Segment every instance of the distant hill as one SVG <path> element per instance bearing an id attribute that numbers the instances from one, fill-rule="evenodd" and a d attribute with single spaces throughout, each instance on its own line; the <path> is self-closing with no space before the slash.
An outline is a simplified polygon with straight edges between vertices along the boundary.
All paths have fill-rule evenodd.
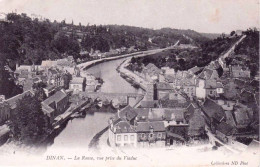
<path id="1" fill-rule="evenodd" d="M 162 48 L 174 45 L 178 40 L 180 44 L 190 44 L 200 46 L 205 42 L 211 40 L 192 30 L 183 30 L 167 28 L 156 30 L 145 28 L 121 25 L 89 25 L 85 26 L 80 24 L 75 26 L 73 23 L 66 23 L 65 20 L 61 22 L 51 22 L 47 19 L 43 20 L 33 19 L 24 14 L 9 13 L 6 18 L 7 20 L 1 22 L 0 31 L 0 53 L 3 54 L 5 59 L 12 63 L 9 67 L 14 68 L 15 61 L 21 64 L 40 64 L 42 60 L 51 59 L 58 59 L 72 55 L 75 59 L 82 58 L 79 51 L 87 51 L 89 52 L 94 51 L 107 52 L 112 49 L 116 49 L 124 47 L 128 48 L 133 47 L 137 50 L 146 50 L 152 48 Z"/>
<path id="2" fill-rule="evenodd" d="M 221 36 L 221 34 L 215 33 L 200 33 L 201 35 L 207 38 L 212 40 L 217 38 Z"/>

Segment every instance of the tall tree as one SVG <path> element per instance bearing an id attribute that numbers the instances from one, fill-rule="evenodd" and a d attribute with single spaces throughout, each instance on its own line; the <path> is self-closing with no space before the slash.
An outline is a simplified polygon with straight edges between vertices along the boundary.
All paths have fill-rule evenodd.
<path id="1" fill-rule="evenodd" d="M 47 119 L 43 112 L 41 108 L 41 105 L 37 98 L 33 96 L 27 95 L 22 98 L 22 99 L 17 101 L 17 104 L 11 115 L 11 131 L 14 139 L 23 142 L 21 143 L 32 145 L 30 144 L 35 144 L 47 133 L 48 129 Z"/>

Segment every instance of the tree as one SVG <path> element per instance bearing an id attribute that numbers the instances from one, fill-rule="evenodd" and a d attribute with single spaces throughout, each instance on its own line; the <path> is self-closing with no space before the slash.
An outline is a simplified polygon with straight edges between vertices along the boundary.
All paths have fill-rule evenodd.
<path id="1" fill-rule="evenodd" d="M 35 96 L 36 97 L 38 101 L 42 102 L 43 101 L 47 98 L 47 96 L 44 91 L 43 88 L 47 87 L 46 86 L 46 84 L 42 82 L 38 82 L 40 83 L 34 83 L 33 86 L 32 86 L 34 90 Z"/>
<path id="2" fill-rule="evenodd" d="M 22 88 L 20 86 L 16 85 L 14 80 L 12 76 L 10 74 L 5 68 L 5 64 L 4 60 L 1 60 L 1 54 L 0 57 L 0 93 L 1 95 L 5 95 L 6 98 L 9 98 L 18 94 L 22 93 Z"/>
<path id="3" fill-rule="evenodd" d="M 224 72 L 222 67 L 220 65 L 220 67 L 216 69 L 218 73 L 218 75 L 220 78 L 223 74 L 223 72 Z"/>
<path id="4" fill-rule="evenodd" d="M 232 31 L 230 34 L 230 36 L 233 36 L 235 33 L 235 31 Z"/>
<path id="5" fill-rule="evenodd" d="M 10 128 L 11 126 L 11 132 L 14 140 L 19 141 L 23 142 L 22 143 L 30 145 L 35 144 L 47 134 L 48 128 L 47 117 L 43 112 L 41 108 L 41 104 L 36 97 L 28 95 L 27 95 L 22 98 L 22 99 L 17 101 L 17 103 L 16 107 L 13 111 L 10 118 L 11 123 Z"/>

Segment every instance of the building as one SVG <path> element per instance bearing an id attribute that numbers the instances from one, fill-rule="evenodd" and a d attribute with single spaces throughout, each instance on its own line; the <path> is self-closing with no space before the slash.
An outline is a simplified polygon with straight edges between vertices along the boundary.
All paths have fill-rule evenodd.
<path id="1" fill-rule="evenodd" d="M 160 83 L 156 83 L 157 98 L 160 99 L 161 99 L 168 95 L 170 91 L 174 90 L 174 89 L 169 83 L 159 82 Z"/>
<path id="2" fill-rule="evenodd" d="M 150 101 L 151 101 L 155 100 L 154 95 L 154 90 L 155 92 L 154 88 L 154 84 L 152 83 L 148 84 L 147 83 L 146 91 L 145 100 Z"/>
<path id="3" fill-rule="evenodd" d="M 57 87 L 63 87 L 64 85 L 64 76 L 63 72 L 60 71 L 60 70 L 53 68 L 49 68 L 51 69 L 47 69 L 47 76 L 48 80 L 47 83 L 53 85 Z"/>
<path id="4" fill-rule="evenodd" d="M 10 106 L 10 110 L 6 110 L 0 111 L 0 124 L 4 123 L 5 121 L 9 120 L 12 110 L 16 109 L 17 101 L 22 99 L 23 97 L 28 96 L 34 96 L 33 92 L 28 90 L 29 91 L 26 91 L 21 94 L 19 94 L 15 96 L 3 101 L 4 102 L 0 102 L 1 107 L 2 105 L 6 105 L 6 104 Z"/>
<path id="5" fill-rule="evenodd" d="M 109 134 L 109 143 L 114 147 L 137 147 L 137 135 L 136 131 L 133 126 L 132 126 L 126 121 L 112 122 L 114 121 L 110 119 Z"/>
<path id="6" fill-rule="evenodd" d="M 44 113 L 48 116 L 49 120 L 48 120 L 50 124 L 52 124 L 54 120 L 55 117 L 63 113 L 67 109 L 69 102 L 69 97 L 66 92 L 62 89 L 63 90 L 58 91 L 54 94 L 46 99 L 42 102 L 41 101 L 42 107 L 42 109 Z"/>
<path id="7" fill-rule="evenodd" d="M 235 129 L 230 125 L 225 122 L 221 122 L 221 123 L 217 125 L 216 130 L 216 137 L 222 141 L 222 142 L 226 143 L 230 143 L 232 140 L 232 135 L 235 133 Z"/>
<path id="8" fill-rule="evenodd" d="M 138 122 L 136 127 L 137 137 L 138 146 L 141 147 L 151 147 L 155 146 L 160 147 L 164 147 L 166 143 L 166 130 L 163 121 L 157 121 L 155 122 Z"/>
<path id="9" fill-rule="evenodd" d="M 148 80 L 150 82 L 154 82 L 158 80 L 159 78 L 159 74 L 163 73 L 162 72 L 162 70 L 154 65 L 155 64 L 149 63 L 148 65 L 143 68 L 142 72 L 144 75 L 146 80 Z"/>
<path id="10" fill-rule="evenodd" d="M 47 60 L 43 60 L 41 64 L 41 66 L 43 69 L 47 69 L 52 67 L 56 67 L 57 65 L 57 61 Z"/>
<path id="11" fill-rule="evenodd" d="M 86 83 L 85 90 L 88 92 L 94 92 L 97 88 L 97 87 L 99 84 L 95 77 L 92 75 L 86 75 Z"/>
<path id="12" fill-rule="evenodd" d="M 226 116 L 224 111 L 222 107 L 212 100 L 213 99 L 206 98 L 203 104 L 202 105 L 202 110 L 205 116 L 206 123 L 210 126 L 213 132 L 215 131 L 216 125 L 220 123 L 221 122 L 226 120 Z"/>
<path id="13" fill-rule="evenodd" d="M 190 73 L 186 71 L 179 71 L 172 75 L 165 75 L 165 82 L 167 82 L 172 88 L 177 89 L 181 89 L 188 97 L 193 98 L 194 95 L 195 97 L 196 88 L 195 75 Z"/>
<path id="14" fill-rule="evenodd" d="M 250 78 L 250 69 L 249 71 L 248 67 L 243 67 L 239 65 L 232 65 L 229 67 L 230 71 L 231 77 L 238 78 Z"/>
<path id="15" fill-rule="evenodd" d="M 216 70 L 212 70 L 212 69 L 205 68 L 198 76 L 196 80 L 196 97 L 200 99 L 204 99 L 209 96 L 214 97 L 218 97 L 219 95 L 224 93 L 224 87 L 221 82 L 218 82 L 219 78 L 218 74 Z"/>
<path id="16" fill-rule="evenodd" d="M 47 97 L 48 97 L 54 94 L 56 90 L 56 87 L 53 85 L 48 85 L 44 88 L 43 89 L 44 91 Z"/>
<path id="17" fill-rule="evenodd" d="M 69 86 L 70 90 L 73 90 L 74 92 L 85 91 L 86 81 L 86 79 L 82 77 L 73 77 L 71 81 L 70 80 L 70 84 Z"/>

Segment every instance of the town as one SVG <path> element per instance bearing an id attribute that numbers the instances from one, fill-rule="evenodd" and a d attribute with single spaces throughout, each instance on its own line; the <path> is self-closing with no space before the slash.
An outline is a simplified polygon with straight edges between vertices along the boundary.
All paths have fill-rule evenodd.
<path id="1" fill-rule="evenodd" d="M 229 60 L 229 57 L 234 55 L 234 46 L 230 51 L 204 67 L 194 67 L 186 71 L 176 71 L 175 69 L 167 67 L 158 68 L 154 64 L 150 63 L 143 67 L 141 72 L 135 71 L 131 71 L 128 67 L 133 64 L 133 58 L 128 61 L 124 67 L 128 69 L 122 70 L 124 75 L 137 76 L 133 79 L 140 81 L 139 84 L 143 86 L 146 91 L 144 98 L 137 107 L 133 108 L 128 106 L 119 111 L 117 117 L 110 119 L 110 129 L 109 140 L 112 145 L 120 147 L 128 146 L 141 147 L 145 147 L 178 145 L 199 143 L 208 140 L 212 143 L 225 146 L 227 150 L 236 152 L 244 150 L 250 142 L 259 140 L 258 129 L 258 125 L 255 114 L 259 112 L 259 85 L 258 76 L 252 78 L 250 75 L 250 70 L 242 64 L 243 59 L 247 55 L 238 55 L 242 60 L 235 59 L 227 64 L 226 60 Z M 242 35 L 240 39 L 235 45 L 242 41 L 246 35 Z M 221 74 L 219 71 L 220 67 L 222 70 Z M 134 63 L 137 63 L 135 59 Z"/>
<path id="2" fill-rule="evenodd" d="M 174 34 L 176 30 L 163 29 L 159 31 L 142 29 L 124 26 L 91 26 L 75 25 L 64 21 L 51 23 L 49 20 L 37 15 L 18 14 L 14 13 L 4 14 L 0 21 L 1 29 L 18 39 L 11 39 L 4 43 L 7 38 L 4 34 L 0 32 L 1 40 L 1 48 L 0 75 L 0 145 L 0 149 L 12 144 L 19 147 L 46 145 L 47 149 L 51 145 L 55 145 L 55 139 L 61 137 L 60 144 L 67 141 L 69 145 L 77 142 L 90 149 L 101 150 L 102 145 L 111 149 L 120 150 L 147 148 L 178 148 L 209 144 L 212 150 L 222 150 L 233 153 L 242 153 L 246 151 L 255 153 L 254 147 L 259 145 L 259 30 L 255 28 L 233 31 L 229 34 L 219 34 L 217 38 L 211 39 L 188 30 L 179 32 L 183 35 Z M 62 133 L 72 137 L 68 141 L 63 139 Z M 135 156 L 123 156 L 128 160 L 137 160 Z M 31 24 L 34 29 L 31 33 L 26 33 Z M 164 38 L 167 34 L 172 34 L 172 39 Z M 35 30 L 40 34 L 30 36 Z M 147 33 L 145 37 L 141 36 L 141 32 Z M 75 129 L 79 129 L 79 133 L 74 133 Z M 17 27 L 23 30 L 18 33 Z"/>

